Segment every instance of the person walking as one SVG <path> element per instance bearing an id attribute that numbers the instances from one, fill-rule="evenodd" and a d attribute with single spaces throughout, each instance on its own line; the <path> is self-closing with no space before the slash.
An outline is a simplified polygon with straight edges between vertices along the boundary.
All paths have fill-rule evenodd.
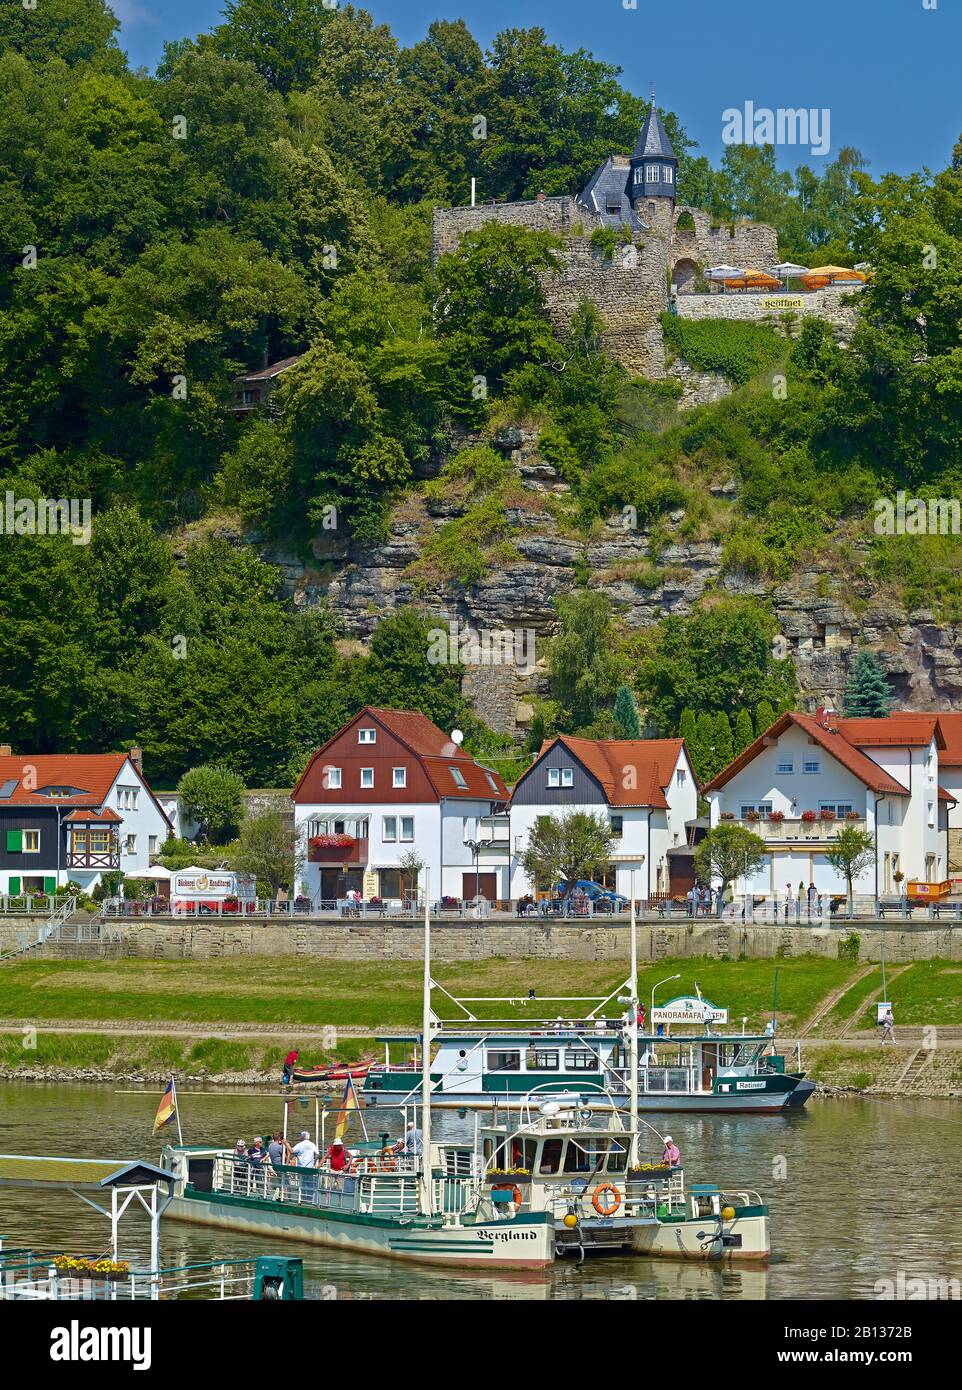
<path id="1" fill-rule="evenodd" d="M 882 1017 L 882 1027 L 883 1031 L 880 1045 L 884 1046 L 888 1042 L 895 1046 L 894 1027 L 894 1018 L 892 1009 L 890 1006 Z"/>

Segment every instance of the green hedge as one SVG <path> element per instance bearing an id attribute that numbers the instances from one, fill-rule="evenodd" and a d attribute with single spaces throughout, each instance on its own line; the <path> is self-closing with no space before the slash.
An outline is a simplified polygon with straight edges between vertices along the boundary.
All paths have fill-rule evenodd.
<path id="1" fill-rule="evenodd" d="M 666 313 L 661 316 L 666 345 L 685 358 L 695 369 L 720 371 L 737 385 L 743 385 L 764 369 L 773 365 L 785 350 L 785 342 L 767 325 L 718 319 L 704 320 L 688 320 Z"/>

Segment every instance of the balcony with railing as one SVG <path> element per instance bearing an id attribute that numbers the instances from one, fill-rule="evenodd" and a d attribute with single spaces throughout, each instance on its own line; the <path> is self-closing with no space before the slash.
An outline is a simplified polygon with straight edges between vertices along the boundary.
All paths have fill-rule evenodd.
<path id="1" fill-rule="evenodd" d="M 333 866 L 345 865 L 359 867 L 367 866 L 369 841 L 367 837 L 358 837 L 347 834 L 323 834 L 310 837 L 308 841 L 308 861 L 315 864 Z"/>
<path id="2" fill-rule="evenodd" d="M 863 832 L 867 830 L 867 820 L 861 816 L 850 816 L 823 817 L 818 813 L 814 813 L 814 819 L 807 819 L 804 813 L 799 817 L 769 818 L 764 816 L 731 818 L 723 817 L 719 824 L 737 824 L 757 835 L 768 843 L 776 845 L 795 844 L 822 844 L 835 841 L 842 828 L 853 827 Z"/>

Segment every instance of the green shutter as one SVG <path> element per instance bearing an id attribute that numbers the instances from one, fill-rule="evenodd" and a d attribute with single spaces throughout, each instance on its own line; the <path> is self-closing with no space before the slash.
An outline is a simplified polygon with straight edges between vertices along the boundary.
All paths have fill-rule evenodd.
<path id="1" fill-rule="evenodd" d="M 57 880 L 55 876 L 44 876 L 44 892 L 49 895 L 53 895 L 56 893 L 57 885 Z"/>
<path id="2" fill-rule="evenodd" d="M 17 853 L 22 852 L 23 846 L 23 831 L 20 829 L 8 829 L 6 833 L 6 848 L 8 853 Z"/>
<path id="3" fill-rule="evenodd" d="M 8 886 L 8 894 L 11 896 L 19 896 L 21 892 L 21 880 L 20 876 L 10 876 Z"/>

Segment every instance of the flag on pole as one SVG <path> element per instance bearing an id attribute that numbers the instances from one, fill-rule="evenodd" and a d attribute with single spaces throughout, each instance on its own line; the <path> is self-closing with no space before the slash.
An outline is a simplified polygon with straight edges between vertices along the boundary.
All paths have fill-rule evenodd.
<path id="1" fill-rule="evenodd" d="M 177 1104 L 173 1078 L 171 1078 L 159 1104 L 151 1133 L 155 1133 L 177 1115 Z"/>
<path id="2" fill-rule="evenodd" d="M 350 1112 L 359 1109 L 352 1078 L 348 1076 L 344 1094 L 338 1114 L 335 1129 L 335 1140 L 341 1140 L 349 1124 Z"/>

